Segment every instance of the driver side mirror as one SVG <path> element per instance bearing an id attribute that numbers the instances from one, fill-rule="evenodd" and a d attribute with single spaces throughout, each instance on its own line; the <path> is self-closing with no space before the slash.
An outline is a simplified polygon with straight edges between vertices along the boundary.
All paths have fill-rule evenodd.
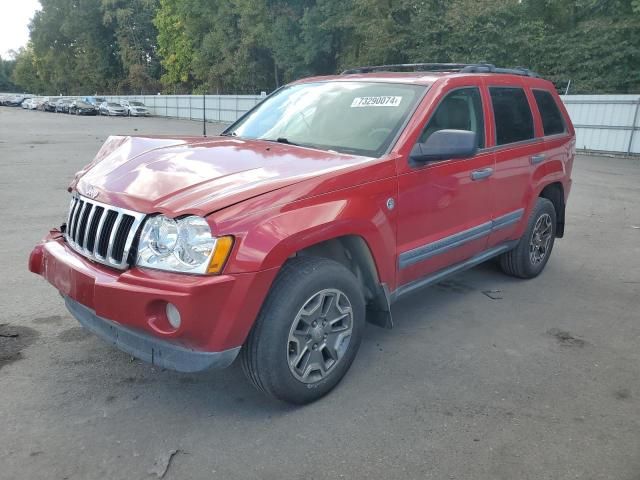
<path id="1" fill-rule="evenodd" d="M 431 134 L 424 143 L 416 143 L 413 148 L 410 155 L 411 160 L 422 163 L 432 161 L 459 158 L 466 158 L 474 156 L 477 150 L 476 134 L 472 131 L 462 130 L 445 129 L 439 130 Z"/>

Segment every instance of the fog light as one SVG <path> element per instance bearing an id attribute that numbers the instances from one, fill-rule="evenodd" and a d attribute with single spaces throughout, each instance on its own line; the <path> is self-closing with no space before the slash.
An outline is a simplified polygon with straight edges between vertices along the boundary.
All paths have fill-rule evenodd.
<path id="1" fill-rule="evenodd" d="M 170 303 L 167 303 L 166 308 L 166 312 L 167 318 L 170 324 L 174 329 L 178 329 L 181 323 L 181 319 L 180 314 L 176 306 Z"/>

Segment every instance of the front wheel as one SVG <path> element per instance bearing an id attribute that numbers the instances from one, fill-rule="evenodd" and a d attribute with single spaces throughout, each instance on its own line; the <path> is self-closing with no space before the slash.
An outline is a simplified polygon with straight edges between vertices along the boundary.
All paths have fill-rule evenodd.
<path id="1" fill-rule="evenodd" d="M 554 243 L 556 231 L 556 212 L 552 202 L 544 198 L 538 198 L 529 219 L 527 229 L 515 248 L 500 257 L 500 265 L 502 270 L 509 275 L 521 278 L 532 278 L 537 276 L 541 273 L 550 257 Z"/>
<path id="2" fill-rule="evenodd" d="M 242 367 L 249 380 L 261 391 L 277 399 L 294 404 L 306 404 L 321 398 L 337 385 L 349 369 L 355 357 L 363 335 L 365 320 L 365 306 L 362 291 L 353 273 L 339 263 L 327 259 L 315 257 L 295 257 L 286 263 L 276 279 L 241 353 Z"/>

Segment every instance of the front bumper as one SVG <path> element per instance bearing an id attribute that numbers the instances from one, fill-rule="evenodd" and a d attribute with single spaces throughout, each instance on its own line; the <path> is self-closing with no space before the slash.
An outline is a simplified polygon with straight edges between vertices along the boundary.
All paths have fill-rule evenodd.
<path id="1" fill-rule="evenodd" d="M 94 311 L 68 297 L 64 297 L 66 306 L 70 313 L 88 330 L 119 349 L 139 359 L 160 367 L 187 373 L 200 371 L 212 368 L 225 368 L 233 362 L 240 350 L 240 346 L 219 352 L 206 352 L 189 349 L 154 337 L 97 316 Z"/>
<path id="2" fill-rule="evenodd" d="M 71 313 L 90 330 L 126 352 L 146 361 L 180 371 L 196 371 L 200 369 L 225 366 L 232 361 L 249 332 L 278 269 L 273 269 L 251 273 L 211 276 L 191 275 L 136 268 L 121 271 L 91 261 L 77 253 L 68 246 L 58 231 L 53 232 L 32 250 L 28 269 L 48 280 L 62 295 Z M 172 328 L 165 314 L 167 302 L 172 304 L 180 311 L 181 323 L 177 329 Z"/>

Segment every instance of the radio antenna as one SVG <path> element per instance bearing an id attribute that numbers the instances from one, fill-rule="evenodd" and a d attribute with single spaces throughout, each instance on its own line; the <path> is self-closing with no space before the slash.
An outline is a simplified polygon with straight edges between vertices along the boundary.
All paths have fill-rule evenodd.
<path id="1" fill-rule="evenodd" d="M 207 94 L 203 93 L 203 137 L 205 137 L 207 136 L 206 127 L 206 95 Z"/>

